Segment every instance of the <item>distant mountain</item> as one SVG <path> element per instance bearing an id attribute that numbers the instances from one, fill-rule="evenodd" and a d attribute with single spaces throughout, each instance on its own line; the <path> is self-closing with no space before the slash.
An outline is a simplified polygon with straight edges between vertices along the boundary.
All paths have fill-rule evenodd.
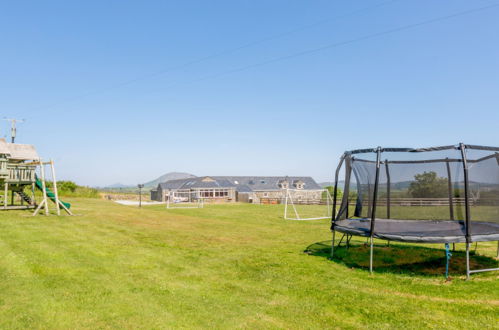
<path id="1" fill-rule="evenodd" d="M 128 185 L 126 185 L 119 183 L 115 183 L 117 184 L 113 184 L 102 188 L 116 189 L 129 188 L 132 186 Z"/>
<path id="2" fill-rule="evenodd" d="M 178 172 L 171 172 L 161 176 L 156 179 L 151 181 L 144 184 L 146 188 L 153 188 L 157 186 L 160 183 L 171 180 L 193 178 L 197 176 L 188 173 Z"/>

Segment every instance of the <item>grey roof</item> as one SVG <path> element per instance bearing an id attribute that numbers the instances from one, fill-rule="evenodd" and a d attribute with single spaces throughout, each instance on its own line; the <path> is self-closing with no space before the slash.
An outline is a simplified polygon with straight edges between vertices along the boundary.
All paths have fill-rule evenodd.
<path id="1" fill-rule="evenodd" d="M 301 181 L 304 183 L 303 189 L 308 190 L 313 190 L 322 189 L 315 181 L 312 177 L 304 176 L 229 176 L 225 176 L 221 177 L 212 177 L 215 179 L 223 178 L 232 182 L 237 186 L 248 186 L 251 190 L 256 191 L 264 191 L 279 190 L 280 188 L 278 184 L 284 181 L 288 181 L 290 189 L 294 188 L 292 184 Z"/>
<path id="2" fill-rule="evenodd" d="M 212 177 L 195 177 L 197 178 L 192 178 L 167 181 L 159 184 L 158 188 L 163 189 L 182 189 L 205 188 L 231 188 L 236 186 L 228 180 L 222 179 L 216 179 Z M 213 181 L 205 181 L 213 178 Z"/>
<path id="3" fill-rule="evenodd" d="M 188 179 L 184 179 L 172 180 L 167 181 L 158 185 L 158 189 L 179 189 L 185 184 L 191 180 L 189 177 Z"/>
<path id="4" fill-rule="evenodd" d="M 250 193 L 254 191 L 247 185 L 238 185 L 237 187 L 237 191 L 241 193 Z"/>
<path id="5" fill-rule="evenodd" d="M 282 176 L 218 176 L 208 177 L 204 177 L 200 177 L 185 179 L 167 181 L 158 185 L 158 189 L 183 189 L 206 188 L 235 188 L 239 192 L 264 191 L 280 190 L 279 183 L 286 181 L 289 183 L 289 188 L 292 189 L 294 183 L 300 182 L 304 183 L 303 190 L 315 190 L 322 189 L 322 187 L 316 183 L 314 179 L 310 177 Z"/>

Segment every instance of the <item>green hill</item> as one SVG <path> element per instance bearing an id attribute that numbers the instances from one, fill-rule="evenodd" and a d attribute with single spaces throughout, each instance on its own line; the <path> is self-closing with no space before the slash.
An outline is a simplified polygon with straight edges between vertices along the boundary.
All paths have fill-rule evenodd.
<path id="1" fill-rule="evenodd" d="M 171 172 L 163 175 L 155 179 L 144 184 L 146 188 L 154 188 L 160 183 L 165 182 L 171 180 L 183 179 L 196 177 L 195 175 L 187 173 L 179 172 Z"/>

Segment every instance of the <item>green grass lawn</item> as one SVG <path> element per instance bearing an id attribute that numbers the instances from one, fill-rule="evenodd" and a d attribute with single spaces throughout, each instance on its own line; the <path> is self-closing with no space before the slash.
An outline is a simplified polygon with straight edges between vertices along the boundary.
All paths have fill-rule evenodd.
<path id="1" fill-rule="evenodd" d="M 375 274 L 371 275 L 366 271 L 368 252 L 363 239 L 354 240 L 351 249 L 339 248 L 334 262 L 327 258 L 331 236 L 327 220 L 307 222 L 288 221 L 282 220 L 282 205 L 207 205 L 202 209 L 167 209 L 163 206 L 151 206 L 140 209 L 95 199 L 69 199 L 77 216 L 29 217 L 30 212 L 12 211 L 0 213 L 0 328 L 333 328 L 499 328 L 499 276 L 497 272 L 473 275 L 471 281 L 464 281 L 462 252 L 455 252 L 451 269 L 453 279 L 447 283 L 443 277 L 444 253 L 441 246 L 392 244 L 389 248 L 384 241 L 376 241 L 375 260 Z M 473 266 L 498 266 L 494 258 L 497 243 L 479 243 Z"/>

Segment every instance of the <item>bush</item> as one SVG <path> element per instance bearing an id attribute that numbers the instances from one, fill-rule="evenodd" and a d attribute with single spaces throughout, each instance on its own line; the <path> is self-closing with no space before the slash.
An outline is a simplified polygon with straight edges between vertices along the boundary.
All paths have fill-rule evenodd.
<path id="1" fill-rule="evenodd" d="M 72 181 L 57 181 L 58 193 L 60 197 L 77 197 L 96 198 L 100 198 L 99 192 L 97 189 L 85 186 L 81 186 Z M 47 188 L 52 189 L 53 185 L 52 182 L 47 181 L 46 184 Z"/>
<path id="2" fill-rule="evenodd" d="M 71 181 L 58 181 L 57 184 L 58 189 L 61 191 L 74 193 L 78 188 L 79 186 L 75 183 Z M 81 188 L 85 188 L 87 187 L 83 187 Z"/>

